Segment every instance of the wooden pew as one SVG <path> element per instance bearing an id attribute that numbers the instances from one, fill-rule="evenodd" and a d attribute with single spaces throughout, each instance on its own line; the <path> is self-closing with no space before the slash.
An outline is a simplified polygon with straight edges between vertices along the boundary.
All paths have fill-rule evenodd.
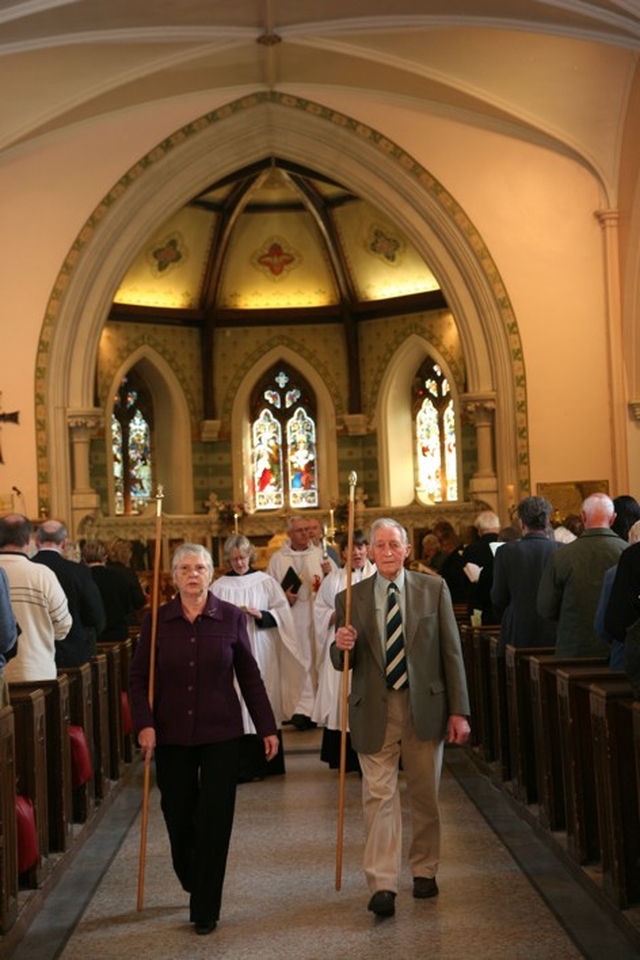
<path id="1" fill-rule="evenodd" d="M 93 657 L 91 665 L 93 685 L 93 709 L 94 748 L 95 764 L 94 768 L 95 796 L 97 802 L 104 800 L 111 787 L 110 771 L 111 767 L 109 700 L 109 686 L 107 656 L 103 654 L 97 654 Z"/>
<path id="2" fill-rule="evenodd" d="M 553 648 L 529 647 L 518 647 L 507 645 L 505 651 L 505 659 L 507 706 L 513 795 L 525 804 L 534 804 L 537 799 L 536 762 L 533 733 L 533 715 L 529 661 L 531 656 L 553 653 Z"/>
<path id="3" fill-rule="evenodd" d="M 568 853 L 580 865 L 600 860 L 600 843 L 597 814 L 594 759 L 590 707 L 590 688 L 592 683 L 610 680 L 619 681 L 619 675 L 597 666 L 560 667 L 556 674 L 558 706 L 558 725 L 560 736 Z"/>
<path id="4" fill-rule="evenodd" d="M 7 933 L 14 924 L 18 914 L 18 869 L 17 850 L 15 791 L 16 777 L 14 731 L 14 714 L 11 707 L 0 708 L 0 933 Z"/>
<path id="5" fill-rule="evenodd" d="M 536 758 L 538 817 L 542 826 L 552 831 L 564 830 L 566 822 L 559 725 L 557 689 L 557 670 L 566 667 L 597 667 L 607 671 L 607 658 L 558 658 L 551 654 L 542 654 L 530 657 L 529 661 L 533 720 L 533 730 Z"/>
<path id="6" fill-rule="evenodd" d="M 11 703 L 14 713 L 14 726 L 17 784 L 17 792 L 33 801 L 40 859 L 38 863 L 27 871 L 20 879 L 21 884 L 29 888 L 38 888 L 50 872 L 51 864 L 49 857 L 48 791 L 47 774 L 45 694 L 41 689 L 20 691 L 12 684 L 11 693 Z"/>
<path id="7" fill-rule="evenodd" d="M 58 672 L 66 676 L 69 682 L 69 692 L 70 722 L 83 729 L 91 757 L 93 770 L 95 770 L 93 685 L 91 665 L 87 663 L 76 667 L 64 668 Z M 85 784 L 72 788 L 72 798 L 73 820 L 78 823 L 85 823 L 90 817 L 95 805 L 95 783 L 93 773 L 91 777 Z"/>
<path id="8" fill-rule="evenodd" d="M 465 601 L 464 603 L 452 603 L 455 618 L 459 628 L 469 624 L 470 620 L 469 619 L 468 605 Z"/>
<path id="9" fill-rule="evenodd" d="M 470 624 L 460 625 L 460 634 L 462 651 L 467 683 L 468 693 L 470 705 L 470 718 L 471 732 L 469 740 L 469 747 L 475 747 L 478 743 L 478 734 L 476 721 L 477 711 L 475 684 L 475 665 L 473 649 L 473 629 Z"/>
<path id="10" fill-rule="evenodd" d="M 41 688 L 45 695 L 46 736 L 48 798 L 49 846 L 50 851 L 61 852 L 68 849 L 71 841 L 72 811 L 71 762 L 69 730 L 70 716 L 69 693 L 69 684 L 66 676 L 62 675 L 53 680 L 11 683 L 10 697 Z"/>
<path id="11" fill-rule="evenodd" d="M 109 711 L 109 734 L 110 750 L 109 775 L 111 780 L 116 781 L 120 779 L 124 771 L 124 757 L 122 725 L 122 703 L 121 699 L 122 687 L 122 672 L 119 642 L 99 642 L 97 646 L 97 652 L 105 656 L 107 664 Z"/>
<path id="12" fill-rule="evenodd" d="M 500 625 L 489 625 L 484 627 L 473 628 L 472 635 L 473 677 L 475 688 L 474 700 L 475 704 L 475 716 L 472 721 L 477 727 L 476 740 L 480 757 L 487 763 L 493 762 L 497 756 L 497 747 L 492 716 L 491 671 L 490 656 L 490 645 L 491 637 L 499 635 Z"/>
<path id="13" fill-rule="evenodd" d="M 491 701 L 490 706 L 496 769 L 499 780 L 504 782 L 512 780 L 509 734 L 505 656 L 499 650 L 499 635 L 491 635 L 489 642 L 489 656 L 490 690 Z"/>
<path id="14" fill-rule="evenodd" d="M 617 908 L 624 909 L 640 901 L 640 824 L 636 778 L 631 687 L 626 677 L 619 675 L 620 679 L 592 684 L 590 691 L 590 706 L 593 737 L 597 808 L 601 858 L 603 891 Z"/>
<path id="15" fill-rule="evenodd" d="M 127 640 L 120 642 L 121 689 L 122 695 L 128 698 L 129 684 L 129 673 L 134 650 L 134 641 L 130 636 Z M 122 729 L 122 748 L 123 758 L 125 763 L 131 763 L 133 759 L 135 745 L 133 732 L 127 733 L 124 728 L 124 720 L 123 718 Z"/>

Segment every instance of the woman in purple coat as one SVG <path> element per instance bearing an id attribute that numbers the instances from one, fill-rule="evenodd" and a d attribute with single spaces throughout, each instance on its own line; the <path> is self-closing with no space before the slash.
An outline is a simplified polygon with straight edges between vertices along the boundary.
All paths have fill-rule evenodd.
<path id="1" fill-rule="evenodd" d="M 239 750 L 244 731 L 240 703 L 233 684 L 236 678 L 259 736 L 263 739 L 266 759 L 272 759 L 279 749 L 276 722 L 247 636 L 245 615 L 238 607 L 215 598 L 208 589 L 213 577 L 213 564 L 208 550 L 197 544 L 182 544 L 172 557 L 172 575 L 179 594 L 158 609 L 156 642 L 155 693 L 152 709 L 148 697 L 152 615 L 147 614 L 141 625 L 141 636 L 130 671 L 130 700 L 139 743 L 146 758 L 155 753 L 157 782 L 161 795 L 161 805 L 169 836 L 174 870 L 184 889 L 190 893 L 190 919 L 199 935 L 214 931 L 218 920 L 235 803 Z"/>

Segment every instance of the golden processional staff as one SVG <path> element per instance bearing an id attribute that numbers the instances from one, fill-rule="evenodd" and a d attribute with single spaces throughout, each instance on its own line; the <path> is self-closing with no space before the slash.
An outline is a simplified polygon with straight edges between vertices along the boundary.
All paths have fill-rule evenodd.
<path id="1" fill-rule="evenodd" d="M 153 709 L 155 677 L 155 653 L 158 615 L 160 574 L 162 547 L 162 500 L 164 496 L 163 487 L 158 485 L 156 497 L 156 519 L 154 565 L 151 601 L 151 631 L 148 694 L 149 705 Z M 144 877 L 145 870 L 146 842 L 148 819 L 148 807 L 150 784 L 150 767 L 151 755 L 148 751 L 145 756 L 142 813 L 140 847 L 137 904 L 137 910 L 141 911 L 143 907 Z"/>
<path id="2" fill-rule="evenodd" d="M 338 830 L 337 840 L 335 889 L 341 890 L 344 811 L 344 800 L 346 765 L 348 714 L 349 671 L 349 650 L 343 650 L 342 690 L 342 708 L 339 777 Z M 357 475 L 355 471 L 351 471 L 348 478 L 349 488 L 346 578 L 345 625 L 350 625 L 351 619 L 352 554 L 354 529 L 354 500 L 357 481 Z"/>

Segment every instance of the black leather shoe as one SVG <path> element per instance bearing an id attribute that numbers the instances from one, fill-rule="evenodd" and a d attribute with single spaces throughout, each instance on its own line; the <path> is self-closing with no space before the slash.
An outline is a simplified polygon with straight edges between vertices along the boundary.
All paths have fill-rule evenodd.
<path id="1" fill-rule="evenodd" d="M 209 921 L 205 922 L 195 922 L 195 930 L 196 934 L 201 935 L 207 935 L 214 931 L 217 925 L 216 921 Z"/>
<path id="2" fill-rule="evenodd" d="M 438 895 L 438 889 L 435 877 L 415 877 L 413 880 L 413 894 L 414 898 L 423 899 L 434 897 Z"/>
<path id="3" fill-rule="evenodd" d="M 395 900 L 396 896 L 395 892 L 384 890 L 380 890 L 373 894 L 368 905 L 368 910 L 381 917 L 386 917 L 394 915 L 395 911 Z"/>

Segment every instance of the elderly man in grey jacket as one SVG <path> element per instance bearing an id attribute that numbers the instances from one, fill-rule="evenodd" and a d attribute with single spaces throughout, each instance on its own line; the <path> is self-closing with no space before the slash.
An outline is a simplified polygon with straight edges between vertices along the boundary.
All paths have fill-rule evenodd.
<path id="1" fill-rule="evenodd" d="M 364 870 L 371 895 L 368 909 L 381 918 L 394 914 L 401 860 L 401 808 L 398 779 L 401 757 L 411 812 L 412 834 L 409 856 L 413 877 L 413 896 L 422 899 L 437 895 L 436 873 L 440 854 L 440 829 L 438 794 L 445 738 L 452 743 L 464 743 L 469 736 L 469 703 L 459 635 L 447 584 L 440 577 L 406 570 L 404 564 L 410 552 L 405 529 L 396 521 L 384 518 L 374 522 L 370 535 L 370 553 L 378 573 L 352 587 L 351 623 L 345 624 L 345 592 L 336 597 L 336 638 L 330 652 L 335 668 L 342 669 L 345 651 L 350 651 L 352 687 L 349 699 L 349 722 L 353 747 L 358 752 L 363 776 L 363 801 L 367 835 L 364 854 Z"/>

